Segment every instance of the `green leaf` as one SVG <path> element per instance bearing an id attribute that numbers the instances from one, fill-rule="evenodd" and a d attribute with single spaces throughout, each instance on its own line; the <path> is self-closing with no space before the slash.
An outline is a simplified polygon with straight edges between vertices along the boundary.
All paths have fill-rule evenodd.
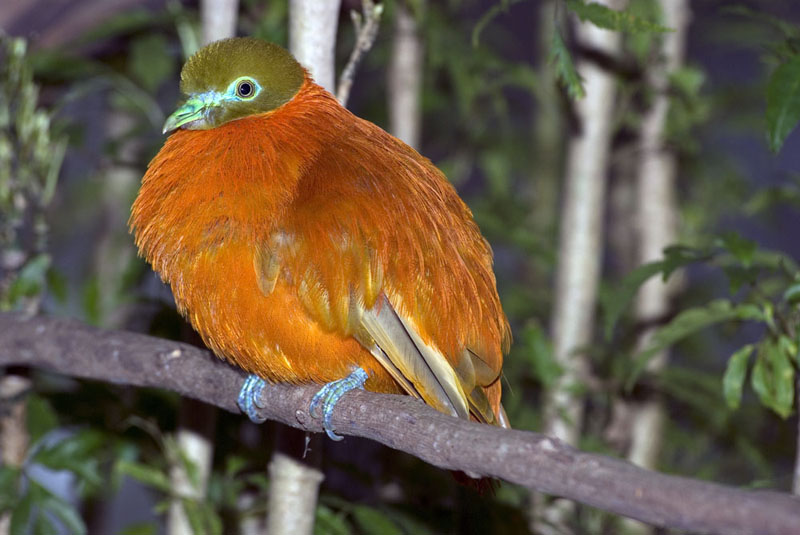
<path id="1" fill-rule="evenodd" d="M 27 399 L 27 428 L 32 442 L 36 441 L 58 425 L 58 418 L 56 413 L 49 402 L 40 396 L 33 394 Z"/>
<path id="2" fill-rule="evenodd" d="M 45 498 L 41 504 L 42 509 L 51 513 L 59 519 L 63 525 L 67 528 L 66 532 L 72 535 L 83 535 L 87 533 L 87 528 L 77 510 L 69 504 L 51 494 Z"/>
<path id="3" fill-rule="evenodd" d="M 629 273 L 612 292 L 605 292 L 601 298 L 601 306 L 604 311 L 604 331 L 606 339 L 610 339 L 617 324 L 624 310 L 629 306 L 642 284 L 655 275 L 663 272 L 665 265 L 665 261 L 657 261 L 640 266 Z"/>
<path id="4" fill-rule="evenodd" d="M 132 461 L 122 460 L 117 463 L 116 468 L 119 472 L 127 475 L 139 481 L 144 484 L 155 488 L 165 493 L 171 493 L 172 486 L 167 475 L 160 469 Z"/>
<path id="5" fill-rule="evenodd" d="M 778 345 L 781 351 L 791 360 L 798 362 L 798 346 L 796 342 L 792 340 L 789 336 L 783 334 L 778 337 Z"/>
<path id="6" fill-rule="evenodd" d="M 523 0 L 505 0 L 497 3 L 490 7 L 479 19 L 474 26 L 471 37 L 472 46 L 475 47 L 479 46 L 480 35 L 485 28 L 500 14 L 508 11 L 511 5 L 518 3 Z"/>
<path id="7" fill-rule="evenodd" d="M 188 519 L 194 535 L 222 535 L 222 522 L 213 509 L 208 504 L 189 499 L 182 499 L 181 503 Z"/>
<path id="8" fill-rule="evenodd" d="M 172 59 L 167 52 L 168 48 L 165 38 L 160 35 L 150 33 L 133 41 L 129 58 L 129 67 L 132 77 L 139 81 L 144 88 L 151 92 L 157 89 L 161 84 L 171 74 L 173 67 Z"/>
<path id="9" fill-rule="evenodd" d="M 19 498 L 18 483 L 20 472 L 19 468 L 2 465 L 0 468 L 0 510 L 4 511 L 13 508 Z"/>
<path id="10" fill-rule="evenodd" d="M 604 332 L 607 339 L 611 338 L 614 330 L 625 309 L 629 306 L 641 286 L 650 278 L 658 273 L 662 273 L 662 280 L 666 282 L 675 270 L 692 263 L 709 259 L 713 256 L 708 250 L 678 245 L 674 245 L 664 249 L 664 259 L 639 266 L 628 274 L 617 286 L 614 291 L 604 293 L 601 297 L 601 306 L 604 311 Z"/>
<path id="11" fill-rule="evenodd" d="M 555 71 L 555 75 L 560 84 L 565 88 L 569 97 L 574 100 L 582 99 L 585 95 L 585 91 L 582 84 L 582 80 L 575 67 L 571 54 L 565 44 L 559 29 L 556 29 L 553 33 L 549 56 L 549 61 L 554 67 Z"/>
<path id="12" fill-rule="evenodd" d="M 152 523 L 142 522 L 144 523 L 138 523 L 128 526 L 121 531 L 120 530 L 120 535 L 157 535 L 158 531 L 157 526 Z"/>
<path id="13" fill-rule="evenodd" d="M 789 358 L 775 341 L 771 339 L 762 343 L 757 361 L 753 369 L 751 380 L 752 386 L 758 395 L 762 403 L 783 418 L 787 418 L 791 413 L 794 401 L 794 383 L 795 371 Z"/>
<path id="14" fill-rule="evenodd" d="M 314 535 L 351 535 L 351 530 L 342 513 L 338 513 L 324 505 L 319 505 L 316 510 L 315 516 Z"/>
<path id="15" fill-rule="evenodd" d="M 42 292 L 46 279 L 46 275 L 51 263 L 51 259 L 48 254 L 42 253 L 32 258 L 23 266 L 18 275 L 13 281 L 8 290 L 8 300 L 12 305 L 19 299 L 23 297 L 31 297 L 37 295 Z"/>
<path id="16" fill-rule="evenodd" d="M 800 120 L 800 55 L 796 55 L 784 62 L 775 69 L 768 82 L 766 96 L 766 118 L 769 149 L 775 153 L 779 152 L 785 140 Z"/>
<path id="17" fill-rule="evenodd" d="M 562 375 L 563 371 L 562 367 L 556 362 L 553 356 L 552 346 L 545 330 L 538 323 L 532 322 L 523 328 L 522 336 L 523 350 L 536 377 L 546 386 L 550 386 Z"/>
<path id="18" fill-rule="evenodd" d="M 727 366 L 723 379 L 723 391 L 726 402 L 730 409 L 737 409 L 740 405 L 743 386 L 746 374 L 748 361 L 750 356 L 755 348 L 753 345 L 749 344 L 742 347 L 733 354 L 729 360 Z"/>
<path id="19" fill-rule="evenodd" d="M 353 509 L 352 513 L 356 523 L 360 529 L 360 532 L 366 535 L 403 535 L 403 531 L 385 515 L 379 511 L 373 508 L 365 506 L 357 506 Z"/>
<path id="20" fill-rule="evenodd" d="M 787 303 L 791 304 L 795 304 L 800 303 L 800 281 L 791 285 L 785 290 L 783 294 L 783 298 Z"/>
<path id="21" fill-rule="evenodd" d="M 752 265 L 753 259 L 758 247 L 755 241 L 744 238 L 736 232 L 727 232 L 718 239 L 718 244 L 732 254 L 744 267 L 748 267 Z"/>
<path id="22" fill-rule="evenodd" d="M 582 0 L 567 0 L 566 4 L 583 22 L 588 21 L 601 28 L 616 31 L 634 33 L 662 33 L 674 31 L 671 29 L 636 16 L 625 10 L 615 10 L 600 4 L 593 2 L 587 4 Z"/>
<path id="23" fill-rule="evenodd" d="M 32 492 L 27 492 L 19 501 L 16 507 L 12 510 L 11 515 L 9 535 L 27 535 L 33 519 L 32 517 L 34 497 Z"/>
<path id="24" fill-rule="evenodd" d="M 91 430 L 83 430 L 55 444 L 40 448 L 33 457 L 33 461 L 54 470 L 67 470 L 72 472 L 81 479 L 83 483 L 98 488 L 103 482 L 103 478 L 100 472 L 99 459 L 96 452 L 104 445 L 106 438 L 102 433 Z"/>
<path id="25" fill-rule="evenodd" d="M 714 324 L 732 320 L 764 320 L 763 312 L 754 305 L 745 304 L 733 306 L 728 300 L 716 300 L 703 307 L 690 308 L 682 312 L 666 325 L 656 330 L 648 346 L 633 357 L 633 368 L 626 382 L 626 388 L 630 389 L 636 381 L 648 363 L 655 355 L 688 336 Z"/>

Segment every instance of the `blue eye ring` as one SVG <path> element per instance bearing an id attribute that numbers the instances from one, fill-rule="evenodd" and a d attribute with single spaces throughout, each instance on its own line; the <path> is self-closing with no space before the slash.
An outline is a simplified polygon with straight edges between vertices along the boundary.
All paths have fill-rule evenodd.
<path id="1" fill-rule="evenodd" d="M 234 83 L 234 93 L 236 97 L 242 100 L 251 100 L 258 94 L 260 87 L 255 81 L 247 77 L 238 78 Z"/>

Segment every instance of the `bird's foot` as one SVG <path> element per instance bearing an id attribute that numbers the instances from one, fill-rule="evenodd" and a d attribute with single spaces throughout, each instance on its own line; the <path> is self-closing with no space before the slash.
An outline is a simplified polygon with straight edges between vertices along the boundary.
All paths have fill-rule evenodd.
<path id="1" fill-rule="evenodd" d="M 331 421 L 334 408 L 342 396 L 351 390 L 364 388 L 364 384 L 368 377 L 367 373 L 364 369 L 359 367 L 354 370 L 350 375 L 342 379 L 325 384 L 322 388 L 313 398 L 310 405 L 309 410 L 312 417 L 316 417 L 317 409 L 321 406 L 321 410 L 323 423 L 323 427 L 328 437 L 335 441 L 343 440 L 343 437 L 336 434 L 333 430 Z"/>
<path id="2" fill-rule="evenodd" d="M 262 378 L 254 374 L 250 374 L 245 381 L 238 396 L 237 403 L 242 412 L 246 414 L 253 422 L 259 424 L 264 422 L 266 418 L 262 417 L 258 414 L 258 409 L 265 408 L 261 401 L 261 395 L 266 383 Z"/>

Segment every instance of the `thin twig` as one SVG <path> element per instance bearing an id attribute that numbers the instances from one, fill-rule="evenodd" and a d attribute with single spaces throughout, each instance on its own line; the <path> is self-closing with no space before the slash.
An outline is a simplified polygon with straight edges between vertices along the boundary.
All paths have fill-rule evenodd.
<path id="1" fill-rule="evenodd" d="M 352 86 L 356 70 L 366 53 L 371 49 L 377 36 L 383 9 L 383 4 L 377 4 L 372 0 L 362 0 L 363 16 L 355 10 L 351 11 L 351 15 L 356 32 L 356 43 L 347 63 L 339 79 L 337 90 L 337 98 L 342 105 L 346 106 Z"/>
<path id="2" fill-rule="evenodd" d="M 800 522 L 800 500 L 786 493 L 742 490 L 706 482 L 649 471 L 611 457 L 578 451 L 561 441 L 532 432 L 500 429 L 447 416 L 410 397 L 355 391 L 340 399 L 332 419 L 337 433 L 368 438 L 413 455 L 439 467 L 493 477 L 577 501 L 659 526 L 707 533 L 780 535 L 795 532 Z M 28 318 L 19 314 L 0 313 L 0 366 L 21 365 L 37 367 L 72 376 L 122 384 L 168 389 L 237 413 L 235 400 L 246 374 L 193 346 L 128 332 L 101 330 L 70 319 L 39 317 Z M 309 402 L 320 386 L 275 384 L 264 389 L 262 417 L 311 432 L 322 432 L 319 420 L 308 416 Z"/>

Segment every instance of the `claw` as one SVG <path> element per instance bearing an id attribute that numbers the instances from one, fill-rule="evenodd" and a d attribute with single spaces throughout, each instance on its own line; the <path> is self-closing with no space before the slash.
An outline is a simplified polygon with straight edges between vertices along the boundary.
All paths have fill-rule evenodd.
<path id="1" fill-rule="evenodd" d="M 266 385 L 265 380 L 254 374 L 250 374 L 244 382 L 237 399 L 237 403 L 242 412 L 246 414 L 253 422 L 259 424 L 264 422 L 266 418 L 259 416 L 258 409 L 264 407 L 261 401 L 261 396 L 263 389 Z"/>
<path id="2" fill-rule="evenodd" d="M 368 377 L 367 372 L 362 368 L 356 368 L 350 375 L 342 379 L 325 384 L 322 388 L 312 399 L 309 410 L 312 417 L 317 417 L 316 412 L 321 404 L 323 427 L 328 437 L 335 441 L 343 440 L 342 436 L 338 435 L 333 431 L 332 422 L 332 416 L 335 406 L 343 395 L 352 390 L 357 389 L 363 389 L 363 386 Z"/>

